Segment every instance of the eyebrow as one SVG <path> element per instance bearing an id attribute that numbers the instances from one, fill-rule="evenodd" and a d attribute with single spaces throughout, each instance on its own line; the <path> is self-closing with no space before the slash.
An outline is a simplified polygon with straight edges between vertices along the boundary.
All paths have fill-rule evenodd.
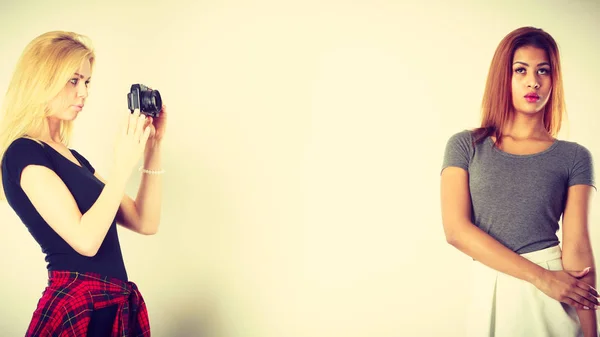
<path id="1" fill-rule="evenodd" d="M 76 72 L 74 74 L 80 78 L 80 79 L 84 79 L 84 76 Z M 91 80 L 91 77 L 89 77 L 88 80 Z"/>
<path id="2" fill-rule="evenodd" d="M 517 61 L 513 63 L 513 65 L 516 64 L 522 64 L 526 66 L 529 66 L 529 64 L 521 61 Z M 542 62 L 538 64 L 538 67 L 541 66 L 545 65 L 550 66 L 549 62 Z"/>

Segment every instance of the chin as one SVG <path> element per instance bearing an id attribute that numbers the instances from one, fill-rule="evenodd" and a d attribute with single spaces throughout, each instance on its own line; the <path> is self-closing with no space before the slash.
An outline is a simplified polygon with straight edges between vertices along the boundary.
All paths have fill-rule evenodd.
<path id="1" fill-rule="evenodd" d="M 69 116 L 70 117 L 63 119 L 66 121 L 74 121 L 76 119 L 78 115 L 76 113 L 75 115 Z"/>
<path id="2" fill-rule="evenodd" d="M 525 108 L 527 109 L 518 109 L 518 111 L 522 114 L 530 116 L 538 114 L 543 113 L 544 109 L 543 108 L 539 109 Z"/>

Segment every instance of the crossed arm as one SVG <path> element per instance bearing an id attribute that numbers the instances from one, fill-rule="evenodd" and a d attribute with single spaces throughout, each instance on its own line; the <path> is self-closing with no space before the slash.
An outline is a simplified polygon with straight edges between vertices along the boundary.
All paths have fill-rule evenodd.
<path id="1" fill-rule="evenodd" d="M 577 185 L 569 188 L 567 204 L 563 217 L 563 266 L 565 270 L 574 271 L 592 267 L 585 277 L 578 280 L 564 272 L 551 272 L 526 259 L 503 245 L 473 224 L 471 220 L 471 202 L 468 184 L 468 172 L 458 167 L 448 167 L 442 172 L 441 191 L 442 220 L 447 241 L 465 254 L 494 269 L 533 284 L 543 292 L 555 299 L 571 305 L 576 308 L 586 336 L 596 336 L 596 310 L 585 310 L 598 304 L 598 294 L 595 288 L 596 274 L 588 229 L 588 212 L 591 186 Z"/>

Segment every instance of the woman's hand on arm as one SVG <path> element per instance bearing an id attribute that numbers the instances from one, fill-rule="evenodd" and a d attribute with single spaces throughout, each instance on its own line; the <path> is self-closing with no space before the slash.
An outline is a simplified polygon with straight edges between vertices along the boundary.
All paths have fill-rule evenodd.
<path id="1" fill-rule="evenodd" d="M 596 287 L 597 275 L 589 232 L 588 220 L 589 208 L 591 203 L 592 187 L 588 185 L 576 185 L 569 187 L 565 209 L 563 216 L 562 225 L 563 244 L 562 253 L 563 266 L 564 270 L 579 270 L 585 268 L 590 268 L 589 272 L 581 277 L 580 281 L 585 283 L 588 288 Z M 585 336 L 592 336 L 597 337 L 597 317 L 595 311 L 583 310 L 577 311 Z M 587 306 L 596 310 L 599 303 L 597 291 L 594 298 L 589 301 L 593 303 Z"/>
<path id="2" fill-rule="evenodd" d="M 443 170 L 441 177 L 441 194 L 442 220 L 447 241 L 456 248 L 483 264 L 498 271 L 520 279 L 530 283 L 554 299 L 570 304 L 581 309 L 592 304 L 589 300 L 596 290 L 564 272 L 551 272 L 517 254 L 503 245 L 473 224 L 471 218 L 471 203 L 468 178 L 468 172 L 462 168 L 454 167 L 448 167 Z M 588 300 L 582 299 L 582 294 L 587 296 Z"/>

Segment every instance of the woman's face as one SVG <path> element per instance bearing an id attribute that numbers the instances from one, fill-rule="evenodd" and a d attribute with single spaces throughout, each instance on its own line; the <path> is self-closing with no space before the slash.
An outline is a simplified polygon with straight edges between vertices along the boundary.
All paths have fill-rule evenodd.
<path id="1" fill-rule="evenodd" d="M 546 52 L 542 49 L 530 46 L 525 46 L 516 50 L 513 58 L 512 69 L 512 99 L 513 107 L 516 113 L 529 114 L 535 114 L 542 110 L 548 101 L 551 94 L 552 88 L 551 67 Z"/>
<path id="2" fill-rule="evenodd" d="M 72 78 L 67 83 L 63 89 L 50 103 L 50 109 L 52 117 L 61 120 L 74 120 L 83 108 L 88 94 L 88 87 L 91 75 L 91 66 L 90 61 L 86 59 L 82 63 L 79 69 L 74 73 Z"/>

